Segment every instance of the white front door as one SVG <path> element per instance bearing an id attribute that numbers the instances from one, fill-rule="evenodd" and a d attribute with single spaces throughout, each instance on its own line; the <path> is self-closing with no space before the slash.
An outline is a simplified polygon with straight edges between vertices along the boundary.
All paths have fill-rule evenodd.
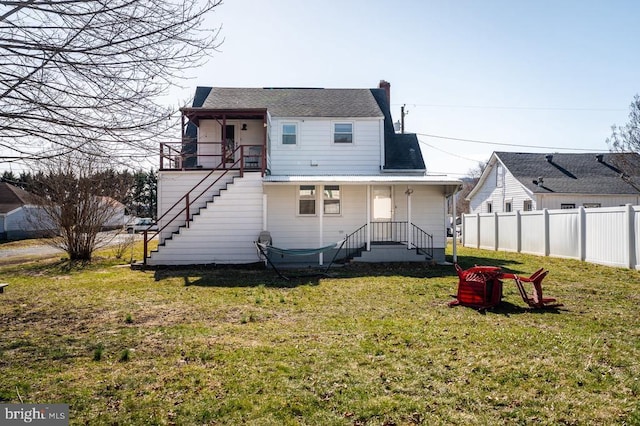
<path id="1" fill-rule="evenodd" d="M 393 211 L 392 188 L 391 186 L 374 186 L 372 189 L 372 235 L 372 241 L 388 241 L 392 239 L 393 230 L 391 223 L 393 219 Z"/>

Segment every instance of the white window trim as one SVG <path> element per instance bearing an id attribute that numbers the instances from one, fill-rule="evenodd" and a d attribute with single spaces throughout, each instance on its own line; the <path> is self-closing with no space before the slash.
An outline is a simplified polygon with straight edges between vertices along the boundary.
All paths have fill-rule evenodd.
<path id="1" fill-rule="evenodd" d="M 356 143 L 356 139 L 355 122 L 350 120 L 336 120 L 331 122 L 331 144 L 335 146 L 354 146 Z M 352 139 L 351 143 L 335 142 L 335 124 L 351 124 L 351 131 Z"/>
<path id="2" fill-rule="evenodd" d="M 324 216 L 337 217 L 342 216 L 343 198 L 342 186 L 338 185 L 322 185 L 322 211 Z M 325 201 L 330 200 L 334 200 L 325 198 L 324 194 L 325 188 L 327 186 L 336 186 L 338 187 L 339 195 L 338 202 L 339 200 L 338 206 L 339 204 L 339 213 L 327 213 L 325 210 Z"/>
<path id="3" fill-rule="evenodd" d="M 295 205 L 296 212 L 296 216 L 301 217 L 316 217 L 318 214 L 318 185 L 295 185 L 296 197 L 296 207 Z M 306 214 L 300 213 L 300 204 L 301 198 L 300 194 L 301 188 L 306 186 L 310 186 L 314 187 L 315 195 L 313 199 L 315 208 L 314 209 L 315 213 L 311 214 Z M 303 199 L 311 200 L 311 198 L 305 198 Z M 324 207 L 324 205 L 321 206 Z"/>
<path id="4" fill-rule="evenodd" d="M 299 122 L 293 121 L 285 121 L 280 123 L 279 130 L 280 130 L 279 141 L 280 141 L 279 145 L 282 147 L 298 147 L 300 144 L 300 127 Z M 291 125 L 295 126 L 296 134 L 295 132 L 296 140 L 296 144 L 284 144 L 284 125 Z"/>

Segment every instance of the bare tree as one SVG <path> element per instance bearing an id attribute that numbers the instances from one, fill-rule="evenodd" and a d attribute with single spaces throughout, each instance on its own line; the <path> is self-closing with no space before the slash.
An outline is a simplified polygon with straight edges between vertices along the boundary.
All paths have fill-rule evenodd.
<path id="1" fill-rule="evenodd" d="M 607 144 L 611 147 L 612 151 L 619 152 L 640 152 L 640 95 L 635 95 L 634 100 L 630 105 L 629 120 L 624 126 L 616 126 L 615 123 L 612 127 L 612 135 L 607 140 Z"/>
<path id="2" fill-rule="evenodd" d="M 147 154 L 155 144 L 159 135 L 165 135 L 176 122 L 169 120 L 173 111 L 159 103 L 159 97 L 185 76 L 185 71 L 202 64 L 218 46 L 219 30 L 203 28 L 205 17 L 221 4 L 219 0 L 0 0 L 0 160 L 9 161 L 39 160 L 72 152 L 115 158 L 128 159 Z"/>
<path id="3" fill-rule="evenodd" d="M 113 170 L 104 163 L 97 161 L 95 157 L 75 154 L 48 160 L 42 172 L 36 175 L 38 180 L 32 203 L 37 207 L 29 218 L 32 223 L 37 223 L 39 229 L 49 229 L 50 244 L 66 251 L 71 260 L 91 260 L 93 252 L 111 240 L 114 235 L 100 233 L 104 228 L 113 223 L 114 218 L 124 213 L 119 200 L 133 184 L 132 179 L 114 178 Z"/>
<path id="4" fill-rule="evenodd" d="M 463 181 L 463 185 L 461 191 L 457 193 L 456 216 L 460 216 L 464 213 L 470 213 L 469 202 L 466 198 L 478 182 L 488 163 L 487 161 L 477 163 L 477 166 L 469 170 L 466 177 L 462 179 Z"/>

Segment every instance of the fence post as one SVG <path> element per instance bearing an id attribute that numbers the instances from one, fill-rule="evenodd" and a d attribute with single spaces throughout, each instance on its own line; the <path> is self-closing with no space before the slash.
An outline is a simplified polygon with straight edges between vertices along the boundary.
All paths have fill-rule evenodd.
<path id="1" fill-rule="evenodd" d="M 579 258 L 582 262 L 586 260 L 586 209 L 581 205 L 578 209 L 578 238 Z"/>
<path id="2" fill-rule="evenodd" d="M 625 262 L 628 268 L 633 269 L 635 265 L 635 252 L 634 213 L 633 208 L 631 204 L 626 204 L 625 207 L 625 251 Z"/>
<path id="3" fill-rule="evenodd" d="M 477 213 L 476 216 L 476 220 L 477 224 L 476 229 L 477 236 L 476 241 L 476 248 L 479 249 L 480 247 L 480 239 L 481 235 L 480 228 L 480 213 Z"/>
<path id="4" fill-rule="evenodd" d="M 521 216 L 521 212 L 520 210 L 516 210 L 516 234 L 517 232 L 516 239 L 516 252 L 519 253 L 521 252 L 522 244 L 522 235 Z"/>
<path id="5" fill-rule="evenodd" d="M 543 208 L 544 228 L 544 256 L 549 256 L 550 252 L 550 240 L 549 217 L 549 213 L 547 208 L 545 208 L 544 210 Z"/>
<path id="6" fill-rule="evenodd" d="M 494 211 L 494 250 L 497 251 L 499 250 L 499 222 L 498 213 Z"/>

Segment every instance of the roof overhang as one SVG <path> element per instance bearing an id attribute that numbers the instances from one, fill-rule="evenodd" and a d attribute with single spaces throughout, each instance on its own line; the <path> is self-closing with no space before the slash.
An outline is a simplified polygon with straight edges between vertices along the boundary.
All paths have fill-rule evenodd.
<path id="1" fill-rule="evenodd" d="M 197 125 L 200 119 L 230 119 L 249 120 L 253 119 L 266 120 L 267 114 L 267 108 L 257 109 L 247 109 L 243 108 L 231 109 L 216 109 L 196 107 L 185 107 L 180 109 L 180 110 L 184 116 Z"/>
<path id="2" fill-rule="evenodd" d="M 402 176 L 396 175 L 330 175 L 326 176 L 318 175 L 268 175 L 263 178 L 263 185 L 302 185 L 306 184 L 310 185 L 321 184 L 356 185 L 399 185 L 432 186 L 445 187 L 446 194 L 451 194 L 456 192 L 462 187 L 462 181 L 445 175 Z"/>

